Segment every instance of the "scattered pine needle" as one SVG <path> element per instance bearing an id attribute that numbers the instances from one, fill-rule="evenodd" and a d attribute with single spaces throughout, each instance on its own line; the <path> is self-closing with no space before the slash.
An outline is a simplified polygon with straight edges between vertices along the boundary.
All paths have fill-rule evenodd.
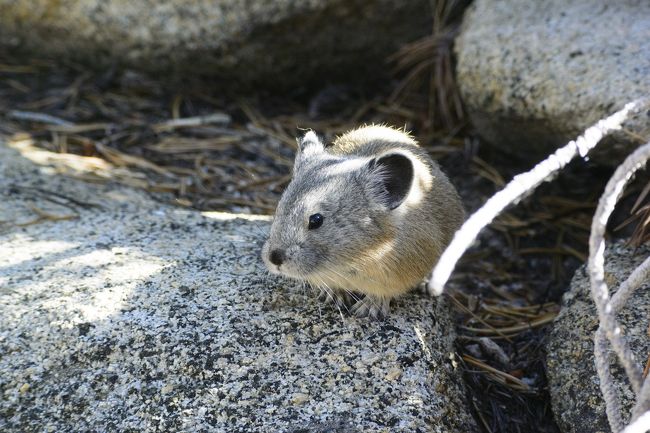
<path id="1" fill-rule="evenodd" d="M 32 211 L 38 215 L 37 218 L 27 222 L 14 224 L 19 227 L 25 227 L 36 224 L 46 221 L 60 221 L 71 220 L 79 218 L 79 214 L 58 215 L 51 213 L 45 211 L 33 205 L 29 205 L 29 207 Z"/>

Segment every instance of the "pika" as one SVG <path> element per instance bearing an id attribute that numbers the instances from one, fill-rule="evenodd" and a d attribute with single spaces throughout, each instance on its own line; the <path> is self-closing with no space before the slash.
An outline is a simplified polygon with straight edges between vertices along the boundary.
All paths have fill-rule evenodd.
<path id="1" fill-rule="evenodd" d="M 291 180 L 279 201 L 268 239 L 262 248 L 262 258 L 270 272 L 309 282 L 338 302 L 356 300 L 351 310 L 355 315 L 376 317 L 388 315 L 391 300 L 417 286 L 424 280 L 464 219 L 464 211 L 457 191 L 437 165 L 408 133 L 390 127 L 373 125 L 351 130 L 326 147 L 313 131 L 309 131 L 299 141 Z"/>

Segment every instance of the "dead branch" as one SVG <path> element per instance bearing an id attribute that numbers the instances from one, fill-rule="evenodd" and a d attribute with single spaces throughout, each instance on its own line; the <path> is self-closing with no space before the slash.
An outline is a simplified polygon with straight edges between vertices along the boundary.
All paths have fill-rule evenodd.
<path id="1" fill-rule="evenodd" d="M 644 281 L 638 279 L 648 272 L 646 268 L 648 260 L 641 264 L 621 286 L 622 291 L 616 299 L 616 305 L 610 297 L 605 277 L 604 264 L 605 241 L 604 237 L 608 220 L 623 192 L 624 188 L 636 171 L 643 167 L 650 156 L 650 142 L 636 149 L 617 169 L 610 179 L 600 200 L 593 219 L 589 244 L 590 253 L 588 263 L 592 297 L 597 307 L 600 325 L 595 338 L 596 367 L 605 401 L 608 418 L 613 432 L 621 431 L 621 416 L 614 390 L 613 379 L 609 370 L 605 337 L 609 341 L 626 373 L 637 399 L 632 418 L 633 422 L 650 409 L 648 379 L 644 385 L 642 372 L 622 334 L 622 330 L 616 320 L 616 311 L 637 287 Z"/>
<path id="2" fill-rule="evenodd" d="M 463 254 L 477 237 L 478 233 L 509 205 L 518 201 L 530 193 L 543 182 L 549 179 L 578 155 L 585 157 L 598 143 L 604 136 L 613 131 L 619 129 L 628 116 L 642 105 L 643 101 L 640 100 L 626 104 L 623 109 L 589 127 L 583 134 L 555 152 L 528 172 L 517 175 L 510 181 L 506 187 L 494 195 L 476 212 L 470 217 L 456 233 L 452 241 L 440 258 L 433 270 L 427 288 L 431 295 L 439 296 L 442 292 L 447 281 L 457 262 Z"/>

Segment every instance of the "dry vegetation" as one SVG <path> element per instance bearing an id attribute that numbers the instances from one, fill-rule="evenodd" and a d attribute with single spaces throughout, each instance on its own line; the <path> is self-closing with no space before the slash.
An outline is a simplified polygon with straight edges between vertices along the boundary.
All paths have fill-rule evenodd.
<path id="1" fill-rule="evenodd" d="M 95 182 L 118 182 L 145 189 L 177 205 L 204 210 L 222 210 L 271 214 L 282 190 L 289 180 L 298 129 L 310 127 L 329 138 L 363 122 L 383 122 L 412 129 L 434 158 L 438 158 L 458 186 L 469 210 L 473 210 L 524 166 L 482 145 L 465 123 L 460 97 L 453 79 L 452 40 L 458 30 L 458 2 L 438 2 L 432 35 L 405 47 L 391 59 L 399 82 L 384 94 L 370 99 L 361 98 L 341 87 L 329 87 L 303 103 L 274 99 L 230 100 L 211 93 L 209 87 L 198 90 L 173 87 L 129 71 L 111 71 L 98 75 L 73 65 L 63 70 L 45 61 L 0 64 L 0 136 L 13 141 L 26 140 L 52 151 L 87 156 L 87 167 L 74 175 Z M 558 312 L 560 297 L 574 269 L 586 260 L 588 234 L 597 199 L 610 171 L 576 162 L 556 180 L 501 217 L 480 237 L 481 241 L 463 259 L 452 279 L 448 296 L 458 313 L 458 349 L 471 400 L 485 432 L 554 432 L 543 363 L 545 331 Z M 634 227 L 633 241 L 639 243 L 650 239 L 650 184 L 630 188 L 628 204 L 617 224 L 624 236 Z M 99 157 L 109 164 L 101 166 L 92 157 Z"/>

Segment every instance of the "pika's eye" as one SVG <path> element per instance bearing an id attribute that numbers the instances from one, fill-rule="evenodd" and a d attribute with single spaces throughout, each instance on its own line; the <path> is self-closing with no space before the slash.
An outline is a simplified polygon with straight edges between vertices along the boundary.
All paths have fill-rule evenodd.
<path id="1" fill-rule="evenodd" d="M 319 213 L 318 213 L 311 215 L 309 218 L 308 229 L 316 229 L 320 227 L 323 223 L 324 217 Z"/>

